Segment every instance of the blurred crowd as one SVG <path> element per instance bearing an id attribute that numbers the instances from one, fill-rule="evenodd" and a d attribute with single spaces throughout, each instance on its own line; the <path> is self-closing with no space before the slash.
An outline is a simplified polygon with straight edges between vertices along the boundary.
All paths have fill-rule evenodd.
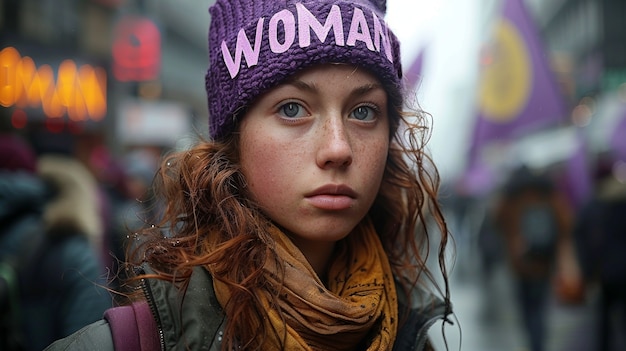
<path id="1" fill-rule="evenodd" d="M 572 341 L 585 339 L 590 351 L 622 351 L 626 345 L 626 220 L 626 162 L 618 155 L 608 152 L 597 155 L 589 166 L 592 182 L 589 194 L 577 203 L 557 168 L 533 168 L 523 165 L 511 169 L 490 191 L 476 195 L 468 195 L 461 186 L 455 189 L 455 196 L 443 199 L 450 216 L 459 246 L 459 261 L 475 260 L 480 284 L 485 290 L 493 288 L 491 281 L 499 268 L 505 267 L 516 314 L 520 318 L 519 326 L 529 351 L 549 350 L 551 316 L 555 301 L 561 309 L 588 306 L 591 311 L 580 324 L 582 330 L 573 330 Z M 487 299 L 483 305 L 482 318 L 493 319 L 493 312 L 510 306 L 496 306 Z M 486 292 L 486 296 L 492 296 L 493 292 Z"/>
<path id="2" fill-rule="evenodd" d="M 116 304 L 125 290 L 119 283 L 125 272 L 123 265 L 126 244 L 132 237 L 133 230 L 150 223 L 150 218 L 159 208 L 152 198 L 149 191 L 161 152 L 159 148 L 142 147 L 132 148 L 116 156 L 94 137 L 90 138 L 79 138 L 69 133 L 56 135 L 20 134 L 4 129 L 0 135 L 0 350 L 41 350 L 53 341 L 66 336 L 101 318 L 106 309 Z"/>

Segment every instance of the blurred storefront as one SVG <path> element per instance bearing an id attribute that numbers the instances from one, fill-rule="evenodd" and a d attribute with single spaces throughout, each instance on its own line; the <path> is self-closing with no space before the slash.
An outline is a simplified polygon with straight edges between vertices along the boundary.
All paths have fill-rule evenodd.
<path id="1" fill-rule="evenodd" d="M 42 147 L 55 147 L 69 149 L 86 144 L 79 139 L 100 140 L 115 153 L 143 145 L 165 150 L 181 146 L 178 140 L 193 137 L 192 133 L 203 134 L 206 129 L 207 113 L 203 74 L 206 70 L 206 38 L 209 16 L 207 11 L 197 11 L 198 7 L 208 8 L 210 0 L 200 6 L 197 1 L 137 0 L 0 0 L 0 66 L 0 103 L 2 128 L 22 133 L 38 140 Z M 129 128 L 129 121 L 136 120 L 141 116 L 141 128 Z M 136 108 L 128 108 L 130 100 Z M 145 138 L 149 129 L 152 137 Z"/>

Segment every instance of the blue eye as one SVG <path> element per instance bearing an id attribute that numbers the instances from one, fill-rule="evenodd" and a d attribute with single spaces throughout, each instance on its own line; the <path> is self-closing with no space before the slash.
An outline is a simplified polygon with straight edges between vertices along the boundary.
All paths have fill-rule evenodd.
<path id="1" fill-rule="evenodd" d="M 373 107 L 367 106 L 360 106 L 353 110 L 351 114 L 354 118 L 355 118 L 362 121 L 373 120 L 375 117 L 375 112 L 376 112 Z"/>
<path id="2" fill-rule="evenodd" d="M 279 107 L 279 113 L 284 116 L 290 118 L 294 118 L 298 117 L 302 115 L 304 111 L 304 109 L 300 104 L 293 102 L 289 102 L 284 104 Z"/>

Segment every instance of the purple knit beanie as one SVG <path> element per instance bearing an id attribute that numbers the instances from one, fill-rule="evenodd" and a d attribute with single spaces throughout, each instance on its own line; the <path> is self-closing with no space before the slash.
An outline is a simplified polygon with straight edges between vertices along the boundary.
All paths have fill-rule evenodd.
<path id="1" fill-rule="evenodd" d="M 257 96 L 280 83 L 286 78 L 300 70 L 315 64 L 330 63 L 346 63 L 362 66 L 375 75 L 387 89 L 401 90 L 402 75 L 399 42 L 383 20 L 386 9 L 386 0 L 245 0 L 218 0 L 210 8 L 211 22 L 209 32 L 209 68 L 206 75 L 206 83 L 209 111 L 209 133 L 214 140 L 223 138 L 233 131 L 235 119 Z"/>

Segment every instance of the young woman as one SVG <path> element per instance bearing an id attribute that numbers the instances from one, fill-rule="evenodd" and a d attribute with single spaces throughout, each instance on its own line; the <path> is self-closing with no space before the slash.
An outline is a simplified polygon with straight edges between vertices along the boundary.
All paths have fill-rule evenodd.
<path id="1" fill-rule="evenodd" d="M 332 1 L 218 0 L 210 9 L 209 53 L 210 65 L 206 78 L 209 104 L 211 140 L 202 141 L 189 150 L 165 158 L 157 184 L 167 206 L 164 218 L 135 236 L 134 250 L 129 254 L 129 267 L 138 267 L 134 281 L 139 287 L 132 307 L 137 322 L 119 331 L 115 310 L 104 319 L 51 346 L 50 350 L 83 349 L 97 344 L 100 349 L 123 349 L 121 340 L 137 339 L 143 348 L 225 350 L 430 350 L 426 331 L 436 320 L 445 320 L 450 312 L 448 281 L 444 255 L 449 233 L 436 200 L 438 175 L 429 157 L 423 152 L 428 133 L 422 113 L 405 113 L 398 41 L 383 20 L 385 1 Z M 426 264 L 429 242 L 433 237 L 441 243 L 438 255 L 444 286 L 440 290 Z M 426 291 L 443 290 L 441 300 Z"/>

